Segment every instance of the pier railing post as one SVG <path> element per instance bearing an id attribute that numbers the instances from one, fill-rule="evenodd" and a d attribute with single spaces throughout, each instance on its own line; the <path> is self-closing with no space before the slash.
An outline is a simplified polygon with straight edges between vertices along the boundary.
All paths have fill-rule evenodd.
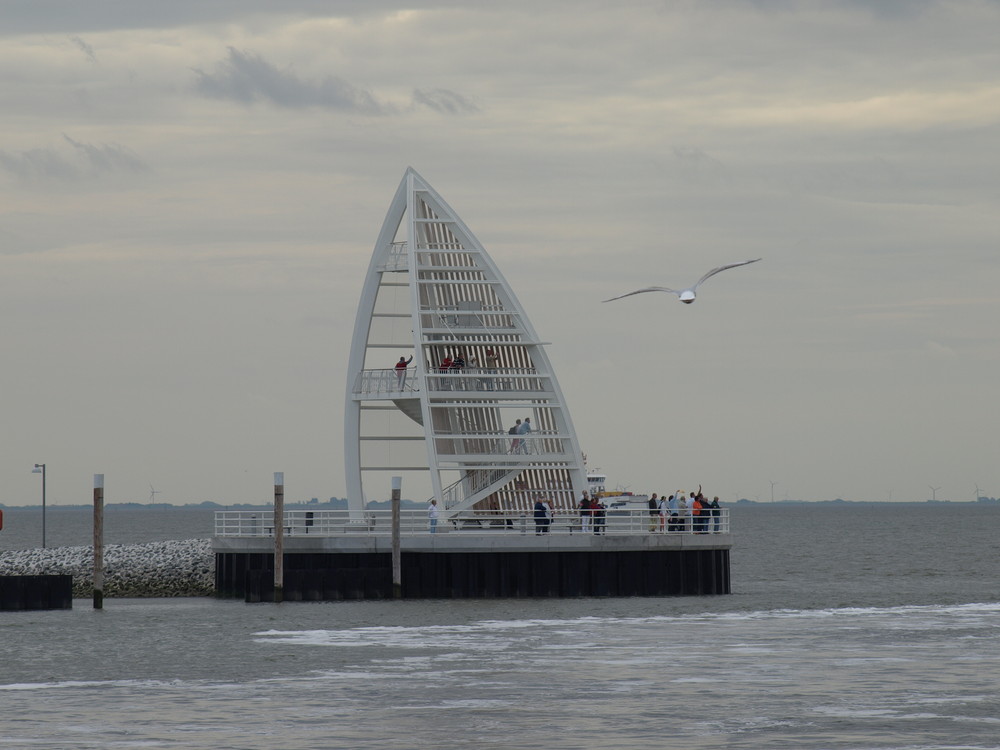
<path id="1" fill-rule="evenodd" d="M 400 528 L 401 477 L 395 475 L 392 479 L 391 505 L 392 515 L 392 576 L 393 598 L 401 598 L 402 594 L 401 583 L 401 561 Z"/>
<path id="2" fill-rule="evenodd" d="M 283 601 L 283 537 L 284 527 L 283 508 L 284 486 L 283 472 L 274 472 L 274 561 L 273 565 L 274 571 L 274 600 L 277 604 Z"/>
<path id="3" fill-rule="evenodd" d="M 93 503 L 93 609 L 103 609 L 104 564 L 103 559 L 103 536 L 104 474 L 94 474 Z"/>

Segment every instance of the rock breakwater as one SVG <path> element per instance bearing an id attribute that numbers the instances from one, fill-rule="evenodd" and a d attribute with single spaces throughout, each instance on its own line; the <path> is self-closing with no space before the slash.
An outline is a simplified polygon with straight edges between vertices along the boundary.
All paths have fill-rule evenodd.
<path id="1" fill-rule="evenodd" d="M 211 540 L 176 540 L 132 545 L 107 545 L 104 549 L 104 597 L 162 597 L 205 596 L 214 595 L 214 559 Z M 90 597 L 93 592 L 93 549 L 90 545 L 0 552 L 0 575 L 72 574 L 73 578 L 73 597 Z"/>

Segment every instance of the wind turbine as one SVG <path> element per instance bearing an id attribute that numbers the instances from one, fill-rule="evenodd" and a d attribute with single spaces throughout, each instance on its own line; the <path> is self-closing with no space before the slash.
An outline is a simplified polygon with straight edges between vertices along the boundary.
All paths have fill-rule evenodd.
<path id="1" fill-rule="evenodd" d="M 981 490 L 978 485 L 979 484 L 975 484 L 975 502 L 979 502 L 979 501 Z"/>
<path id="2" fill-rule="evenodd" d="M 150 494 L 149 503 L 151 504 L 155 501 L 155 497 L 157 494 L 161 494 L 161 491 L 155 490 L 152 484 L 150 484 Z"/>
<path id="3" fill-rule="evenodd" d="M 929 486 L 929 487 L 932 491 L 932 502 L 936 502 L 936 492 L 940 489 L 942 488 L 938 487 L 935 487 Z"/>

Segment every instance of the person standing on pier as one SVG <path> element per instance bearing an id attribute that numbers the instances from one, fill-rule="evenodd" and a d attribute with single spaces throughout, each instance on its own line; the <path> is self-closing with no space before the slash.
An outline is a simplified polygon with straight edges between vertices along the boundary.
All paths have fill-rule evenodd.
<path id="1" fill-rule="evenodd" d="M 436 499 L 432 499 L 428 507 L 429 533 L 433 534 L 436 533 L 436 529 L 438 520 L 439 512 Z"/>
<path id="2" fill-rule="evenodd" d="M 676 495 L 677 499 L 678 511 L 677 529 L 682 532 L 690 530 L 690 508 L 688 504 L 683 490 L 679 490 Z"/>
<path id="3" fill-rule="evenodd" d="M 599 535 L 604 534 L 606 530 L 606 506 L 600 498 L 593 502 L 591 511 L 593 516 L 594 535 Z"/>
<path id="4" fill-rule="evenodd" d="M 536 531 L 535 530 L 536 535 L 540 535 L 544 532 L 549 531 L 546 527 L 547 523 L 547 506 L 543 503 L 542 498 L 538 497 L 534 505 L 534 520 Z"/>
<path id="5" fill-rule="evenodd" d="M 587 533 L 590 529 L 592 504 L 585 491 L 584 493 L 583 491 L 579 506 L 581 521 L 581 529 L 583 533 Z"/>
<path id="6" fill-rule="evenodd" d="M 652 532 L 656 531 L 657 519 L 660 514 L 660 503 L 658 499 L 658 494 L 654 492 L 648 502 L 649 527 L 649 531 Z"/>
<path id="7" fill-rule="evenodd" d="M 667 513 L 668 517 L 667 528 L 668 531 L 674 531 L 678 530 L 678 522 L 680 501 L 679 501 L 677 492 L 671 496 L 667 502 Z"/>

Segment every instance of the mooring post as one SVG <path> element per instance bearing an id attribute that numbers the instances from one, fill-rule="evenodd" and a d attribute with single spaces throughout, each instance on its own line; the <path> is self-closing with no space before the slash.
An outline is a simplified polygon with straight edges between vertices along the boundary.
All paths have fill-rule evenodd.
<path id="1" fill-rule="evenodd" d="M 104 566 L 103 561 L 103 544 L 104 474 L 94 474 L 93 503 L 94 512 L 93 519 L 93 609 L 103 609 Z"/>
<path id="2" fill-rule="evenodd" d="M 401 477 L 395 475 L 392 479 L 391 506 L 392 514 L 391 518 L 392 532 L 392 564 L 393 598 L 402 598 L 401 575 L 400 521 Z"/>
<path id="3" fill-rule="evenodd" d="M 283 507 L 284 485 L 283 472 L 274 472 L 274 479 L 274 599 L 277 604 L 283 601 L 283 536 L 284 528 Z"/>

